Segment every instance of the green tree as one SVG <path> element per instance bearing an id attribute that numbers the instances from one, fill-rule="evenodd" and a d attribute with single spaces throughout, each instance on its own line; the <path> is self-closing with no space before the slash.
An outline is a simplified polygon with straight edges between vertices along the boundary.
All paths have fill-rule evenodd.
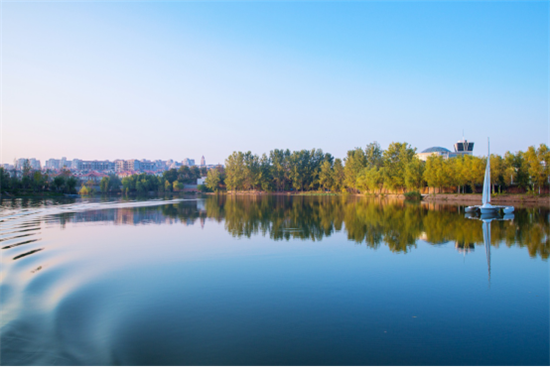
<path id="1" fill-rule="evenodd" d="M 109 190 L 109 177 L 103 177 L 100 182 L 100 189 L 102 193 L 107 193 Z"/>
<path id="2" fill-rule="evenodd" d="M 225 162 L 226 182 L 227 189 L 233 191 L 242 189 L 245 178 L 244 163 L 244 153 L 240 152 L 234 152 L 227 158 Z"/>
<path id="3" fill-rule="evenodd" d="M 270 160 L 273 167 L 272 175 L 275 182 L 275 186 L 277 191 L 285 191 L 285 186 L 289 179 L 289 160 L 291 155 L 290 150 L 282 150 L 276 149 L 271 151 L 270 152 Z"/>
<path id="4" fill-rule="evenodd" d="M 272 172 L 271 159 L 264 153 L 260 159 L 259 168 L 259 182 L 260 188 L 264 191 L 268 192 L 272 191 L 272 184 L 274 180 Z"/>
<path id="5" fill-rule="evenodd" d="M 173 187 L 174 191 L 179 191 L 183 190 L 184 186 L 184 184 L 176 180 L 176 181 L 173 182 Z"/>
<path id="6" fill-rule="evenodd" d="M 60 192 L 64 191 L 66 181 L 64 176 L 60 175 L 57 175 L 53 180 L 53 181 L 52 185 L 55 191 Z"/>
<path id="7" fill-rule="evenodd" d="M 332 188 L 333 184 L 333 168 L 331 163 L 329 160 L 325 160 L 321 166 L 321 169 L 319 173 L 319 183 L 323 189 L 324 191 L 329 190 Z"/>
<path id="8" fill-rule="evenodd" d="M 244 176 L 243 185 L 245 190 L 254 190 L 258 188 L 260 181 L 260 164 L 258 156 L 253 154 L 249 151 L 243 155 L 244 171 L 243 169 Z"/>
<path id="9" fill-rule="evenodd" d="M 490 160 L 491 166 L 491 179 L 492 193 L 495 194 L 495 186 L 498 185 L 500 186 L 504 184 L 505 165 L 504 161 L 502 157 L 498 155 L 491 154 Z"/>
<path id="10" fill-rule="evenodd" d="M 406 143 L 393 142 L 389 145 L 388 149 L 383 152 L 383 163 L 385 168 L 384 173 L 385 174 L 384 183 L 387 187 L 393 190 L 405 188 L 405 174 L 407 165 L 409 164 L 414 157 L 417 150 Z"/>
<path id="11" fill-rule="evenodd" d="M 354 192 L 358 192 L 357 185 L 357 180 L 358 176 L 362 170 L 366 167 L 367 162 L 366 157 L 364 151 L 360 148 L 356 148 L 347 152 L 347 156 L 345 159 L 345 165 L 344 169 L 345 177 L 344 184 L 350 189 Z"/>
<path id="12" fill-rule="evenodd" d="M 343 165 L 341 159 L 337 158 L 334 162 L 333 168 L 332 181 L 332 191 L 336 192 L 340 192 L 344 190 L 344 187 L 345 173 Z"/>
<path id="13" fill-rule="evenodd" d="M 219 191 L 219 187 L 221 180 L 221 176 L 219 170 L 216 168 L 212 169 L 210 169 L 207 173 L 207 177 L 205 181 L 205 185 L 211 190 L 217 192 Z"/>
<path id="14" fill-rule="evenodd" d="M 383 164 L 383 152 L 378 142 L 374 141 L 375 142 L 369 143 L 366 147 L 365 151 L 366 165 L 368 167 L 376 167 L 380 168 Z"/>
<path id="15" fill-rule="evenodd" d="M 525 154 L 526 161 L 527 165 L 527 171 L 531 179 L 531 184 L 534 192 L 535 190 L 535 186 L 538 186 L 538 193 L 540 194 L 542 186 L 547 182 L 548 178 L 546 163 L 545 159 L 548 159 L 548 148 L 545 144 L 541 144 L 537 150 L 534 146 L 530 146 Z"/>
<path id="16" fill-rule="evenodd" d="M 423 184 L 424 162 L 415 156 L 414 155 L 406 165 L 405 168 L 404 180 L 405 186 L 408 190 L 422 188 Z"/>
<path id="17" fill-rule="evenodd" d="M 69 193 L 76 193 L 76 186 L 78 182 L 78 181 L 75 177 L 71 176 L 72 177 L 67 178 L 66 183 L 66 191 Z"/>
<path id="18" fill-rule="evenodd" d="M 164 183 L 164 188 L 166 192 L 168 192 L 172 191 L 172 184 L 167 180 L 165 180 Z M 124 181 L 123 179 L 123 183 L 124 185 Z"/>

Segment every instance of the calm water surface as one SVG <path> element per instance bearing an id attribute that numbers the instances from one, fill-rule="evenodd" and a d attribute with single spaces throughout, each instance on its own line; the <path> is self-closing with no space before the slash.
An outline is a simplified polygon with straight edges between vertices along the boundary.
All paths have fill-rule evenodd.
<path id="1" fill-rule="evenodd" d="M 92 202 L 2 201 L 0 209 L 1 282 L 0 287 L 0 364 L 5 365 L 174 365 L 549 365 L 549 209 L 539 208 L 517 210 L 513 219 L 485 221 L 465 218 L 461 207 L 444 207 L 340 197 L 277 197 L 243 198 L 210 197 L 206 199 Z"/>

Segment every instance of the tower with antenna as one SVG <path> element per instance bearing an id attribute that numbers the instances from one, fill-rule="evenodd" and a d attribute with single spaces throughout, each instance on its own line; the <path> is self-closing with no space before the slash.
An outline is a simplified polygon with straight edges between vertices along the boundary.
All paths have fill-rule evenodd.
<path id="1" fill-rule="evenodd" d="M 454 144 L 454 148 L 456 156 L 457 155 L 466 154 L 471 155 L 473 154 L 474 144 L 475 143 L 467 141 L 464 137 L 464 129 L 463 132 L 463 139 Z"/>

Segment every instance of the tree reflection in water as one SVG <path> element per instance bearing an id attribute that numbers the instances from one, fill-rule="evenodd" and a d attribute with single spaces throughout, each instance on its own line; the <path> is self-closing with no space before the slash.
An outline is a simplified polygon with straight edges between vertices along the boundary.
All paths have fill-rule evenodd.
<path id="1" fill-rule="evenodd" d="M 269 236 L 274 241 L 296 239 L 319 241 L 335 232 L 344 231 L 350 240 L 374 249 L 387 245 L 392 252 L 405 253 L 416 247 L 418 240 L 433 244 L 453 242 L 459 250 L 485 245 L 481 223 L 464 217 L 463 208 L 458 206 L 415 203 L 350 196 L 278 196 L 274 195 L 246 196 L 210 196 L 203 200 L 182 202 L 155 206 L 132 207 L 107 210 L 93 210 L 76 213 L 65 213 L 47 218 L 47 222 L 57 222 L 64 226 L 66 222 L 108 221 L 117 224 L 156 224 L 177 222 L 192 225 L 198 222 L 203 226 L 208 219 L 224 224 L 225 228 L 233 237 Z M 491 246 L 498 247 L 502 245 L 526 247 L 530 256 L 547 259 L 550 252 L 549 208 L 517 209 L 513 221 L 491 221 Z"/>
<path id="2" fill-rule="evenodd" d="M 404 202 L 349 196 L 332 197 L 296 196 L 289 197 L 281 196 L 213 196 L 205 200 L 206 217 L 225 221 L 225 229 L 235 237 L 248 237 L 259 234 L 278 240 L 301 239 L 320 240 L 336 231 L 345 230 L 349 239 L 373 249 L 386 244 L 392 252 L 407 252 L 416 246 L 417 241 L 421 239 L 432 244 L 448 243 L 484 245 L 483 232 L 480 222 L 465 218 L 461 207 L 448 205 L 418 204 Z M 549 210 L 545 208 L 517 209 L 514 221 L 493 221 L 491 225 L 491 244 L 496 247 L 501 245 L 527 247 L 530 256 L 547 259 L 550 251 L 549 220 Z"/>

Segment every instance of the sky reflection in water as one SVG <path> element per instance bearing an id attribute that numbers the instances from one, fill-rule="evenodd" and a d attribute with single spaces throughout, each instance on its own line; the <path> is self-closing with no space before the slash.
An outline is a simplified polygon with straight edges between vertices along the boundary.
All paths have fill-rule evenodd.
<path id="1" fill-rule="evenodd" d="M 548 276 L 549 232 L 549 210 L 541 208 L 517 210 L 513 221 L 492 221 L 490 253 L 486 253 L 481 221 L 465 219 L 460 207 L 434 207 L 351 198 L 279 197 L 245 198 L 210 197 L 204 200 L 134 203 L 38 203 L 25 210 L 4 201 L 1 234 L 1 364 L 145 364 L 156 365 L 179 364 L 268 364 L 413 365 L 417 364 L 520 365 L 549 364 L 549 280 Z"/>

